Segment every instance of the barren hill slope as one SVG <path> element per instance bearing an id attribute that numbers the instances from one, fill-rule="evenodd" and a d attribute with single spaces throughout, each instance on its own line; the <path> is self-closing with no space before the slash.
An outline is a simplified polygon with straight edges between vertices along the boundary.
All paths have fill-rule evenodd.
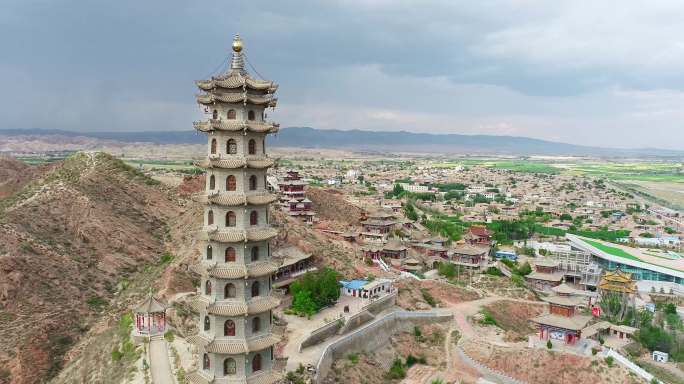
<path id="1" fill-rule="evenodd" d="M 146 264 L 156 263 L 165 250 L 164 242 L 169 230 L 167 222 L 178 215 L 179 210 L 172 192 L 108 155 L 101 153 L 77 153 L 10 197 L 0 201 L 0 314 L 0 383 L 40 383 L 57 374 L 63 363 L 63 355 L 104 311 L 122 279 Z"/>
<path id="2" fill-rule="evenodd" d="M 18 160 L 12 158 L 0 156 L 0 199 L 7 197 L 19 191 L 32 180 L 55 166 L 52 164 L 37 166 L 32 166 Z"/>

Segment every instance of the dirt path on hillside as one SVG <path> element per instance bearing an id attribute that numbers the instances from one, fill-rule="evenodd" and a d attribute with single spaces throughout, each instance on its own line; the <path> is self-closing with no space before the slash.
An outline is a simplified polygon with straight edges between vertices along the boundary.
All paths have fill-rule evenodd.
<path id="1" fill-rule="evenodd" d="M 163 338 L 158 338 L 156 339 L 152 339 L 149 345 L 150 351 L 150 365 L 152 380 L 153 384 L 174 384 L 174 380 L 172 375 L 172 371 L 169 359 L 166 342 Z"/>

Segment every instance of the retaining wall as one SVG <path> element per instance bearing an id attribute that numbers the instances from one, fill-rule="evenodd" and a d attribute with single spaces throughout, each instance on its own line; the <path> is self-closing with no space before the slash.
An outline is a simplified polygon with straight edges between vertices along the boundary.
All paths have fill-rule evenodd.
<path id="1" fill-rule="evenodd" d="M 449 321 L 453 318 L 452 314 L 433 312 L 408 312 L 402 311 L 388 314 L 352 332 L 327 346 L 321 355 L 316 367 L 316 373 L 314 377 L 314 383 L 321 383 L 323 379 L 327 376 L 335 359 L 339 359 L 349 353 L 354 352 L 363 351 L 370 352 L 380 347 L 386 343 L 391 335 L 402 330 L 410 330 L 414 325 L 431 324 L 437 322 Z"/>
<path id="2" fill-rule="evenodd" d="M 375 315 L 379 314 L 382 311 L 395 306 L 398 293 L 396 289 L 395 291 L 388 295 L 374 301 L 373 301 L 362 308 L 362 311 L 366 310 L 370 312 Z"/>
<path id="3" fill-rule="evenodd" d="M 505 384 L 527 384 L 527 382 L 516 379 L 500 371 L 497 371 L 489 367 L 470 357 L 461 346 L 457 346 L 456 349 L 460 357 L 472 366 L 476 367 L 479 372 L 483 374 L 488 374 L 492 376 L 500 381 Z"/>
<path id="4" fill-rule="evenodd" d="M 374 319 L 376 315 L 387 309 L 394 307 L 396 302 L 397 291 L 392 293 L 377 300 L 373 301 L 361 308 L 360 312 L 350 317 L 345 319 L 343 323 L 338 320 L 327 323 L 311 332 L 309 336 L 300 343 L 299 350 L 318 344 L 335 335 L 349 332 Z"/>
<path id="5" fill-rule="evenodd" d="M 337 334 L 341 328 L 345 325 L 343 318 L 339 318 L 328 323 L 312 331 L 307 338 L 305 338 L 300 344 L 299 349 L 300 353 L 302 349 L 318 344 L 331 337 Z"/>
<path id="6" fill-rule="evenodd" d="M 367 310 L 363 310 L 363 311 L 356 314 L 348 318 L 342 327 L 336 332 L 341 335 L 349 332 L 374 319 L 375 319 L 375 316 Z"/>

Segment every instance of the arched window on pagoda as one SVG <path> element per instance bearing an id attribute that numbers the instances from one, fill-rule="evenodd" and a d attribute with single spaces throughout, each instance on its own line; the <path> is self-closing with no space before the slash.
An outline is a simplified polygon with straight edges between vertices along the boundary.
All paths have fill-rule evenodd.
<path id="1" fill-rule="evenodd" d="M 212 225 L 214 222 L 214 218 L 213 211 L 211 210 L 209 210 L 207 214 L 207 225 Z"/>
<path id="2" fill-rule="evenodd" d="M 253 359 L 252 362 L 252 371 L 255 372 L 260 371 L 261 369 L 261 356 L 260 354 L 256 354 Z"/>
<path id="3" fill-rule="evenodd" d="M 215 109 L 214 108 L 212 115 L 212 119 L 216 120 L 217 118 L 218 120 L 218 111 Z"/>
<path id="4" fill-rule="evenodd" d="M 236 181 L 236 177 L 233 175 L 229 175 L 226 180 L 226 190 L 229 191 L 236 191 L 236 185 L 237 185 Z"/>
<path id="5" fill-rule="evenodd" d="M 213 175 L 211 175 L 209 179 L 209 188 L 210 190 L 214 190 L 215 188 L 215 176 Z"/>
<path id="6" fill-rule="evenodd" d="M 212 138 L 210 148 L 210 153 L 212 154 L 216 154 L 217 146 L 217 140 L 214 138 Z"/>
<path id="7" fill-rule="evenodd" d="M 226 320 L 224 324 L 224 336 L 235 336 L 235 325 L 234 321 L 230 320 Z"/>
<path id="8" fill-rule="evenodd" d="M 258 212 L 256 211 L 251 211 L 250 216 L 250 225 L 253 226 L 257 225 L 258 223 Z"/>
<path id="9" fill-rule="evenodd" d="M 231 262 L 235 262 L 236 260 L 236 253 L 235 248 L 231 247 L 227 247 L 225 250 L 225 261 L 226 263 Z"/>
<path id="10" fill-rule="evenodd" d="M 208 354 L 206 352 L 203 357 L 203 369 L 205 370 L 209 370 L 210 368 L 210 359 Z"/>
<path id="11" fill-rule="evenodd" d="M 251 248 L 251 261 L 253 262 L 258 261 L 259 257 L 259 247 L 257 246 L 255 246 Z"/>
<path id="12" fill-rule="evenodd" d="M 208 245 L 206 249 L 206 259 L 208 260 L 212 260 L 213 256 L 213 250 L 211 245 Z"/>
<path id="13" fill-rule="evenodd" d="M 225 285 L 224 290 L 224 298 L 232 298 L 236 297 L 236 289 L 234 284 L 233 283 L 229 283 Z"/>
<path id="14" fill-rule="evenodd" d="M 226 214 L 226 224 L 225 222 L 226 227 L 235 227 L 236 225 L 236 216 L 234 212 L 232 211 L 228 211 Z"/>
<path id="15" fill-rule="evenodd" d="M 209 316 L 205 316 L 204 319 L 204 331 L 209 331 L 211 326 L 211 322 Z"/>
<path id="16" fill-rule="evenodd" d="M 262 139 L 262 153 L 265 154 L 266 154 L 265 145 L 265 139 Z"/>
<path id="17" fill-rule="evenodd" d="M 205 294 L 207 295 L 211 295 L 212 291 L 212 287 L 210 279 L 205 282 Z"/>
<path id="18" fill-rule="evenodd" d="M 237 145 L 235 140 L 233 139 L 229 139 L 226 144 L 226 153 L 229 154 L 236 154 L 237 152 Z"/>
<path id="19" fill-rule="evenodd" d="M 252 110 L 251 109 L 248 113 L 248 120 L 252 121 L 255 120 L 255 112 Z"/>
<path id="20" fill-rule="evenodd" d="M 235 375 L 236 373 L 236 363 L 234 359 L 232 358 L 228 358 L 224 360 L 224 375 Z"/>
<path id="21" fill-rule="evenodd" d="M 257 333 L 260 331 L 261 327 L 261 319 L 258 317 L 254 317 L 252 320 L 252 333 Z"/>
<path id="22" fill-rule="evenodd" d="M 252 175 L 249 179 L 249 190 L 251 190 L 253 191 L 257 189 L 257 177 L 256 175 Z"/>
<path id="23" fill-rule="evenodd" d="M 256 142 L 254 139 L 250 139 L 248 143 L 248 153 L 251 155 L 255 155 L 256 153 Z"/>
<path id="24" fill-rule="evenodd" d="M 227 111 L 227 119 L 233 120 L 236 119 L 236 111 L 233 109 L 231 109 Z"/>
<path id="25" fill-rule="evenodd" d="M 251 297 L 258 297 L 260 293 L 260 285 L 258 281 L 254 281 L 251 287 Z"/>

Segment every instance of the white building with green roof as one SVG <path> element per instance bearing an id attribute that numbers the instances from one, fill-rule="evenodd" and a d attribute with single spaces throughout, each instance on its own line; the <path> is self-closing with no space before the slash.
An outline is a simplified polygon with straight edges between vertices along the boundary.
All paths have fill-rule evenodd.
<path id="1" fill-rule="evenodd" d="M 645 290 L 651 287 L 659 288 L 668 284 L 656 284 L 656 282 L 674 283 L 684 286 L 684 254 L 669 250 L 631 247 L 625 245 L 610 243 L 605 241 L 568 234 L 566 236 L 572 247 L 590 253 L 596 262 L 605 270 L 614 270 L 619 268 L 623 271 L 631 273 L 634 279 L 638 282 L 639 290 Z M 684 293 L 684 287 L 681 288 Z"/>

